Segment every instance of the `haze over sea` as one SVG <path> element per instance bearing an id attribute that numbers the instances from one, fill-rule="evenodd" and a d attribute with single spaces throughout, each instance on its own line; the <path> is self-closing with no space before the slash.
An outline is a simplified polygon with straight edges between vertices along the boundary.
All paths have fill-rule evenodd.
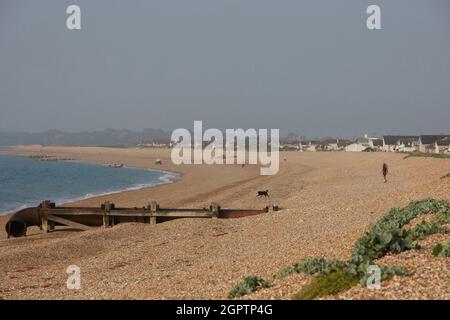
<path id="1" fill-rule="evenodd" d="M 176 173 L 147 169 L 127 168 L 110 168 L 106 166 L 82 163 L 59 161 L 38 161 L 25 157 L 0 155 L 0 214 L 13 211 L 23 207 L 36 206 L 43 200 L 52 200 L 58 204 L 105 194 L 148 187 L 172 182 L 178 178 Z"/>

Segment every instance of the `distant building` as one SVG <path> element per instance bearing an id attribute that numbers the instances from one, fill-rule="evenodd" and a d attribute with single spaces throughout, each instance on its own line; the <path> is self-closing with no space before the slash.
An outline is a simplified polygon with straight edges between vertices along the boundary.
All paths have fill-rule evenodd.
<path id="1" fill-rule="evenodd" d="M 286 143 L 281 145 L 280 148 L 281 151 L 299 151 L 301 148 L 299 144 L 290 144 Z"/>
<path id="2" fill-rule="evenodd" d="M 337 145 L 338 139 L 326 139 L 321 141 L 320 140 L 317 146 L 317 150 L 324 151 L 333 151 L 337 150 L 338 146 Z"/>
<path id="3" fill-rule="evenodd" d="M 338 142 L 338 149 L 341 150 L 345 150 L 345 147 L 353 143 L 352 142 L 351 140 L 341 139 Z"/>
<path id="4" fill-rule="evenodd" d="M 367 149 L 380 150 L 381 150 L 382 146 L 382 139 L 373 137 L 369 137 L 366 133 L 364 136 L 365 137 L 357 138 L 355 142 L 350 144 L 345 147 L 345 151 L 350 152 L 361 152 Z"/>
<path id="5" fill-rule="evenodd" d="M 361 152 L 365 150 L 369 147 L 368 144 L 364 143 L 357 142 L 350 144 L 345 147 L 345 151 L 348 152 Z"/>
<path id="6" fill-rule="evenodd" d="M 317 146 L 317 149 L 323 151 L 339 151 L 344 149 L 344 147 L 352 143 L 351 141 L 343 139 L 326 139 L 320 141 Z"/>
<path id="7" fill-rule="evenodd" d="M 380 151 L 382 150 L 383 146 L 383 139 L 374 139 L 372 140 L 373 148 L 374 149 Z"/>
<path id="8" fill-rule="evenodd" d="M 302 141 L 301 144 L 301 150 L 304 151 L 314 152 L 317 151 L 317 147 L 320 143 L 319 141 L 315 140 L 310 140 L 308 141 Z"/>
<path id="9" fill-rule="evenodd" d="M 446 136 L 446 137 L 437 141 L 439 152 L 442 153 L 450 154 L 450 136 Z"/>
<path id="10" fill-rule="evenodd" d="M 448 152 L 449 148 L 450 140 L 450 135 L 420 135 L 419 138 L 419 151 L 421 152 L 434 153 L 444 153 Z"/>
<path id="11" fill-rule="evenodd" d="M 413 152 L 418 150 L 419 142 L 419 136 L 401 136 L 387 135 L 383 137 L 383 141 L 382 150 L 388 152 Z"/>

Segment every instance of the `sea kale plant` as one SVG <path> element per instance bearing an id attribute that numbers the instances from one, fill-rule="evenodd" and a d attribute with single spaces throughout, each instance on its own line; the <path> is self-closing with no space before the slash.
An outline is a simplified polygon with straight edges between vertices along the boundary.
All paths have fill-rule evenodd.
<path id="1" fill-rule="evenodd" d="M 261 288 L 265 288 L 270 287 L 270 283 L 258 276 L 249 276 L 245 278 L 229 293 L 228 298 L 233 298 L 240 297 L 244 295 L 249 294 L 260 289 Z"/>
<path id="2" fill-rule="evenodd" d="M 450 240 L 448 240 L 443 244 L 439 243 L 434 246 L 432 250 L 433 255 L 436 257 L 450 257 Z"/>
<path id="3" fill-rule="evenodd" d="M 363 236 L 354 244 L 351 255 L 347 261 L 334 260 L 328 260 L 323 257 L 310 259 L 291 265 L 272 275 L 273 280 L 279 279 L 295 273 L 301 273 L 317 276 L 299 293 L 295 297 L 301 299 L 312 299 L 323 295 L 334 294 L 340 291 L 345 290 L 357 283 L 365 284 L 368 278 L 367 270 L 369 265 L 374 264 L 374 260 L 378 259 L 389 253 L 397 254 L 407 250 L 420 248 L 417 242 L 432 234 L 449 232 L 450 216 L 450 202 L 445 200 L 424 199 L 426 200 L 416 201 L 403 208 L 394 208 L 374 224 L 370 226 Z M 247 277 L 230 292 L 229 297 L 232 298 L 250 293 L 264 287 L 268 287 L 272 284 L 259 277 Z M 388 279 L 395 275 L 405 275 L 406 271 L 401 266 L 388 267 L 380 266 L 382 280 Z M 429 221 L 424 220 L 409 229 L 404 227 L 414 219 L 426 215 L 433 215 Z M 436 250 L 438 256 L 443 256 L 450 252 L 450 243 L 447 243 Z"/>

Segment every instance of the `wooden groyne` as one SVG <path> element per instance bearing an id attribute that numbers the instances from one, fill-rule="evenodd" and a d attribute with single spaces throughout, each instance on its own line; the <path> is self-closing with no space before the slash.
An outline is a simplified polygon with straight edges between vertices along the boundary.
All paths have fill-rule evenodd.
<path id="1" fill-rule="evenodd" d="M 128 222 L 138 222 L 142 223 L 155 224 L 175 219 L 184 218 L 214 218 L 221 219 L 238 218 L 260 214 L 272 211 L 279 211 L 278 205 L 271 205 L 262 209 L 223 209 L 217 203 L 212 203 L 206 208 L 193 209 L 189 208 L 184 209 L 174 208 L 161 208 L 155 200 L 146 206 L 141 208 L 124 208 L 116 207 L 114 203 L 106 202 L 99 207 L 58 207 L 53 202 L 46 200 L 37 207 L 24 209 L 13 214 L 5 226 L 8 236 L 18 237 L 26 235 L 26 230 L 28 226 L 38 225 L 45 232 L 49 232 L 55 229 L 56 226 L 65 226 L 80 230 L 88 230 L 94 227 L 103 227 L 107 228 L 112 227 L 117 224 Z"/>

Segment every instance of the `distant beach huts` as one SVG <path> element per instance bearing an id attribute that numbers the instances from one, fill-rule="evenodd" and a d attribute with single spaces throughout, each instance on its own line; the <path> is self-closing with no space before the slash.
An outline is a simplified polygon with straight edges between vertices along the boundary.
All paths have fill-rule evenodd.
<path id="1" fill-rule="evenodd" d="M 370 137 L 367 133 L 363 136 L 353 140 L 333 138 L 317 139 L 309 139 L 292 137 L 280 139 L 280 151 L 298 151 L 302 152 L 331 151 L 362 152 L 384 151 L 385 152 L 412 152 L 450 154 L 450 135 L 384 135 L 381 137 Z M 137 145 L 138 148 L 173 148 L 173 142 L 160 140 L 149 142 L 142 142 Z M 204 142 L 205 146 L 208 143 Z"/>
<path id="2" fill-rule="evenodd" d="M 285 139 L 280 142 L 280 151 L 304 151 L 308 152 L 325 151 L 367 152 L 377 151 L 392 152 L 414 152 L 444 154 L 450 154 L 450 135 L 419 135 L 415 136 L 399 135 L 385 135 L 381 137 L 371 137 L 366 134 L 364 136 L 353 140 L 329 138 L 320 140 L 294 139 Z"/>
<path id="3" fill-rule="evenodd" d="M 416 152 L 441 154 L 450 154 L 450 135 L 421 135 L 417 136 L 383 136 L 383 151 L 390 152 Z"/>

